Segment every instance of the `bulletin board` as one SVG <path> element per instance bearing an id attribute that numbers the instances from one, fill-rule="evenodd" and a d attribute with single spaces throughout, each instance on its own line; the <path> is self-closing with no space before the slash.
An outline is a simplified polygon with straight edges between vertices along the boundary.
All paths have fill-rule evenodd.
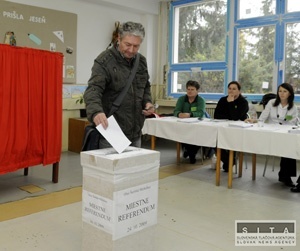
<path id="1" fill-rule="evenodd" d="M 6 32 L 13 31 L 16 41 L 16 46 L 33 48 L 58 52 L 62 52 L 64 56 L 63 65 L 63 83 L 76 83 L 76 53 L 77 47 L 76 43 L 77 39 L 77 14 L 54 10 L 32 6 L 15 3 L 4 1 L 0 1 L 0 43 L 5 43 Z"/>

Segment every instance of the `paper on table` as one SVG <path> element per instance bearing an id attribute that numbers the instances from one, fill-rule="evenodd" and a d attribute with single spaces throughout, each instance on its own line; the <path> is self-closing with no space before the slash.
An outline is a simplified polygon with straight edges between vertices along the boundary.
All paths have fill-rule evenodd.
<path id="1" fill-rule="evenodd" d="M 131 143 L 128 139 L 124 134 L 123 132 L 116 121 L 113 115 L 108 118 L 108 126 L 105 130 L 101 124 L 96 127 L 97 129 L 112 146 L 118 153 L 122 153 Z"/>
<path id="2" fill-rule="evenodd" d="M 197 118 L 191 117 L 193 118 L 180 118 L 176 121 L 180 122 L 189 123 L 193 123 L 200 122 L 200 120 L 196 117 Z"/>
<path id="3" fill-rule="evenodd" d="M 237 127 L 244 128 L 253 127 L 253 124 L 247 123 L 243 121 L 234 121 L 228 124 L 230 127 Z"/>
<path id="4" fill-rule="evenodd" d="M 228 121 L 228 119 L 209 119 L 213 122 L 223 122 Z"/>
<path id="5" fill-rule="evenodd" d="M 289 133 L 298 134 L 300 134 L 300 129 L 299 128 L 296 128 L 288 130 Z"/>
<path id="6" fill-rule="evenodd" d="M 263 127 L 259 127 L 257 128 L 261 131 L 275 131 L 280 129 L 280 127 L 270 126 L 263 125 L 265 126 Z"/>

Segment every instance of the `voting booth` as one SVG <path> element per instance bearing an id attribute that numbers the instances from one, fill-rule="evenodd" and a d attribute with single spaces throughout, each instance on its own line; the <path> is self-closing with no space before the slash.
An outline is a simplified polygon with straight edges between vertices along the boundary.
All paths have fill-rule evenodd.
<path id="1" fill-rule="evenodd" d="M 155 225 L 157 224 L 158 180 L 160 153 L 156 151 L 132 147 L 128 147 L 125 151 L 119 154 L 112 148 L 81 152 L 81 164 L 83 168 L 82 210 L 83 235 L 82 250 L 121 251 L 141 251 L 153 250 L 154 235 Z"/>

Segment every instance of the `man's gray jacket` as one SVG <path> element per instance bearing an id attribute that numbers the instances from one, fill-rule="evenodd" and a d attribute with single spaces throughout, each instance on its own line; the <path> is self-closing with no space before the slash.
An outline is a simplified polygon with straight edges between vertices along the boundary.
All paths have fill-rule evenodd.
<path id="1" fill-rule="evenodd" d="M 88 86 L 84 94 L 84 100 L 86 107 L 88 120 L 93 123 L 93 119 L 96 114 L 103 112 L 108 116 L 110 110 L 113 103 L 120 93 L 126 84 L 135 61 L 135 58 L 129 63 L 126 59 L 122 57 L 118 50 L 114 47 L 104 51 L 95 59 L 91 76 L 88 82 Z M 144 56 L 140 55 L 140 59 L 136 74 L 132 82 L 132 84 L 124 98 L 118 110 L 113 114 L 120 127 L 129 140 L 135 139 L 141 135 L 141 130 L 143 126 L 145 118 L 142 111 L 146 103 L 152 102 L 149 78 L 146 59 Z"/>

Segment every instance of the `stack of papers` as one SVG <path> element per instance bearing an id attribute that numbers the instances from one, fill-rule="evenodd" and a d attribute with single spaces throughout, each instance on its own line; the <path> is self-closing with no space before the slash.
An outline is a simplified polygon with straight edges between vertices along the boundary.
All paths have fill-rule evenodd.
<path id="1" fill-rule="evenodd" d="M 187 123 L 195 123 L 201 121 L 197 118 L 192 118 L 194 117 L 190 118 L 181 118 L 176 121 Z"/>
<path id="2" fill-rule="evenodd" d="M 235 122 L 230 122 L 228 125 L 231 127 L 235 127 L 244 128 L 253 127 L 253 124 L 244 122 L 245 121 L 233 121 Z"/>
<path id="3" fill-rule="evenodd" d="M 298 129 L 291 129 L 287 132 L 295 134 L 300 134 L 300 128 L 296 128 Z"/>
<path id="4" fill-rule="evenodd" d="M 228 119 L 211 119 L 212 122 L 223 122 L 228 121 Z"/>

